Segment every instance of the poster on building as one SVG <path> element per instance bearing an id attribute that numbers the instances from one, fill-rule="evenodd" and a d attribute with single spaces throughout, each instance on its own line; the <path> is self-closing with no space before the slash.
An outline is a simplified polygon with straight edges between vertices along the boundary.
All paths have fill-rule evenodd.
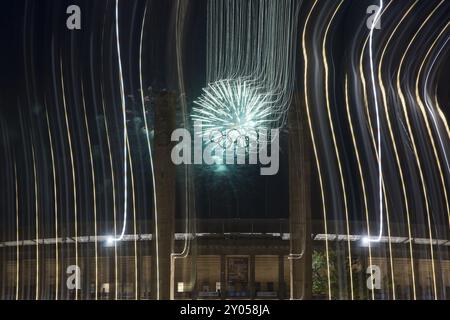
<path id="1" fill-rule="evenodd" d="M 249 269 L 248 264 L 249 266 L 249 261 L 248 257 L 229 257 L 227 261 L 228 265 L 227 266 L 228 282 L 247 283 L 248 281 L 248 275 Z"/>

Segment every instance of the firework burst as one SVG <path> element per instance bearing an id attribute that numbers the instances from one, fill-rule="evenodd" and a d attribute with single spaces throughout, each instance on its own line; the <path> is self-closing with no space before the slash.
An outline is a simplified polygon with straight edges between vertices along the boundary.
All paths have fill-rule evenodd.
<path id="1" fill-rule="evenodd" d="M 203 89 L 203 94 L 194 103 L 197 105 L 193 109 L 191 117 L 197 127 L 201 121 L 201 134 L 205 141 L 218 143 L 221 148 L 230 148 L 235 142 L 241 146 L 247 146 L 252 142 L 260 141 L 261 137 L 258 133 L 265 132 L 271 128 L 274 122 L 273 117 L 273 95 L 267 92 L 261 87 L 249 81 L 240 79 L 232 80 L 220 80 L 209 85 Z"/>

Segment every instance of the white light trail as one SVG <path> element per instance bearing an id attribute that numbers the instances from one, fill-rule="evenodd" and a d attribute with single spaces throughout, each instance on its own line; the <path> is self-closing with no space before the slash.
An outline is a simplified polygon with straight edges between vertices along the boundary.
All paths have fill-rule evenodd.
<path id="1" fill-rule="evenodd" d="M 151 144 L 148 132 L 149 132 L 148 125 L 145 108 L 145 103 L 142 72 L 142 47 L 144 30 L 146 13 L 147 13 L 147 4 L 144 10 L 140 37 L 139 60 L 139 71 L 140 91 L 141 105 L 142 109 L 147 146 L 149 154 L 150 166 L 152 174 L 153 200 L 154 202 L 155 236 L 156 276 L 156 297 L 159 301 L 160 288 L 159 281 L 159 240 L 158 217 L 158 211 L 156 189 L 155 173 L 153 160 L 153 156 Z"/>
<path id="2" fill-rule="evenodd" d="M 128 159 L 127 146 L 127 142 L 128 136 L 127 131 L 126 112 L 125 99 L 123 79 L 122 66 L 120 45 L 119 26 L 119 0 L 116 0 L 115 13 L 115 22 L 116 38 L 118 61 L 121 102 L 123 121 L 123 144 L 124 142 L 123 151 L 123 157 L 124 169 L 123 173 L 124 179 L 124 197 L 123 220 L 123 225 L 121 233 L 119 237 L 111 237 L 107 239 L 114 241 L 112 242 L 120 241 L 123 239 L 126 229 L 127 209 L 128 201 L 127 197 L 128 185 L 127 187 L 128 179 L 128 168 L 127 163 Z"/>
<path id="3" fill-rule="evenodd" d="M 448 41 L 449 43 L 450 37 L 447 37 L 447 38 L 443 44 L 438 51 L 431 64 L 424 83 L 423 90 L 423 95 L 425 98 L 425 104 L 431 116 L 436 129 L 436 130 L 444 157 L 445 157 L 446 167 L 447 165 L 447 170 L 450 174 L 450 167 L 446 151 L 444 145 L 435 114 L 437 112 L 433 110 L 429 101 L 428 96 L 426 92 L 426 88 L 428 87 L 429 78 L 432 71 L 437 60 L 443 51 L 447 46 Z"/>
<path id="4" fill-rule="evenodd" d="M 378 185 L 379 209 L 380 222 L 378 235 L 376 238 L 366 237 L 363 238 L 363 242 L 380 242 L 383 232 L 383 184 L 382 159 L 381 136 L 381 131 L 380 116 L 377 93 L 375 79 L 375 72 L 373 56 L 373 34 L 374 30 L 378 23 L 380 19 L 383 8 L 383 0 L 380 0 L 379 8 L 371 26 L 369 40 L 369 51 L 370 61 L 371 79 L 373 87 L 373 94 L 376 112 L 377 126 L 377 132 L 378 166 L 378 171 L 379 176 Z"/>

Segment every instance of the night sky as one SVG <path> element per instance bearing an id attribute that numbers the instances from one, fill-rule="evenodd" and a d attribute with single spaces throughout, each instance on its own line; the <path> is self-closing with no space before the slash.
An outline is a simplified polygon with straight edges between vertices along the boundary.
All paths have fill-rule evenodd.
<path id="1" fill-rule="evenodd" d="M 73 192 L 69 151 L 62 96 L 61 67 L 64 77 L 65 95 L 71 133 L 78 193 L 77 202 L 81 224 L 89 230 L 92 219 L 89 151 L 87 145 L 82 98 L 83 90 L 96 172 L 96 185 L 100 220 L 104 222 L 105 231 L 111 228 L 112 186 L 104 124 L 104 106 L 109 126 L 113 167 L 116 175 L 120 176 L 122 151 L 117 61 L 114 28 L 114 1 L 2 1 L 0 38 L 5 45 L 1 51 L 0 99 L 2 142 L 2 211 L 13 210 L 14 172 L 13 162 L 16 161 L 19 182 L 21 224 L 24 234 L 31 234 L 34 227 L 34 179 L 32 150 L 34 146 L 40 203 L 39 210 L 45 234 L 52 234 L 53 212 L 51 150 L 49 143 L 46 116 L 47 110 L 54 146 L 59 206 L 62 229 L 70 233 L 72 220 Z M 198 218 L 276 218 L 287 217 L 288 211 L 286 145 L 284 136 L 280 173 L 273 177 L 259 177 L 259 168 L 230 168 L 229 174 L 214 173 L 199 166 L 195 167 Z M 120 29 L 124 84 L 127 98 L 127 114 L 136 181 L 138 218 L 143 221 L 151 219 L 151 171 L 144 159 L 147 155 L 144 140 L 140 134 L 142 119 L 138 103 L 139 91 L 138 59 L 140 30 L 146 1 L 121 1 L 120 6 Z M 177 86 L 174 51 L 174 16 L 171 1 L 148 1 L 143 50 L 143 80 L 149 102 L 148 120 L 152 122 L 151 92 L 165 89 L 175 90 Z M 206 1 L 194 1 L 191 6 L 185 32 L 190 35 L 183 40 L 187 99 L 190 106 L 205 84 Z M 78 4 L 82 11 L 82 30 L 70 31 L 65 27 L 67 16 L 65 9 L 71 4 Z M 118 218 L 122 209 L 122 180 L 116 177 L 116 200 Z M 4 231 L 2 238 L 11 238 L 12 216 L 2 215 Z M 178 167 L 179 181 L 177 191 L 181 193 L 183 170 Z M 182 215 L 180 207 L 184 204 L 178 203 L 177 217 Z M 142 232 L 148 228 L 143 223 Z"/>
<path id="2" fill-rule="evenodd" d="M 71 133 L 75 177 L 78 187 L 77 202 L 81 224 L 89 232 L 89 222 L 92 218 L 92 186 L 90 172 L 91 164 L 86 132 L 90 134 L 94 167 L 96 172 L 95 185 L 98 192 L 98 212 L 106 230 L 111 228 L 112 189 L 111 168 L 117 175 L 114 188 L 122 190 L 121 135 L 120 92 L 119 88 L 114 18 L 114 1 L 98 0 L 77 1 L 73 0 L 1 1 L 0 8 L 0 75 L 1 181 L 1 213 L 14 211 L 14 162 L 16 162 L 19 186 L 21 225 L 33 227 L 34 195 L 33 156 L 38 178 L 39 204 L 43 226 L 50 226 L 46 233 L 51 233 L 53 194 L 51 152 L 48 135 L 50 130 L 53 141 L 61 225 L 70 230 L 74 200 L 67 125 Z M 139 220 L 151 219 L 151 172 L 145 160 L 147 156 L 142 131 L 142 116 L 139 103 L 139 51 L 141 27 L 145 6 L 147 10 L 144 32 L 142 70 L 147 106 L 147 118 L 152 121 L 152 95 L 159 90 L 178 91 L 175 41 L 176 1 L 129 0 L 120 2 L 120 31 L 124 86 L 131 147 L 136 180 L 136 203 Z M 226 173 L 219 173 L 200 167 L 194 167 L 198 218 L 288 218 L 287 129 L 283 127 L 279 174 L 272 177 L 261 177 L 256 167 L 228 168 Z M 205 85 L 206 55 L 206 0 L 190 1 L 183 27 L 182 56 L 186 97 L 189 107 Z M 352 54 L 352 45 L 367 36 L 361 20 L 353 17 L 364 16 L 366 7 L 375 1 L 346 1 L 335 22 L 331 39 L 330 60 L 334 83 L 332 91 L 334 105 L 342 105 L 345 100 L 342 77 L 348 68 L 346 64 Z M 335 108 L 333 113 L 345 163 L 350 201 L 350 218 L 363 221 L 355 158 L 352 154 L 351 138 L 344 113 Z M 450 61 L 447 50 L 443 51 L 436 86 L 441 109 L 448 114 Z M 72 4 L 79 5 L 82 11 L 82 30 L 70 31 L 65 26 L 67 16 L 65 9 Z M 313 165 L 312 197 L 313 217 L 318 219 L 322 216 L 316 169 Z M 302 71 L 304 67 L 299 42 L 296 66 L 296 93 L 303 94 Z M 396 49 L 389 54 L 394 57 L 401 53 L 408 37 L 417 26 L 411 22 L 399 38 Z M 438 1 L 422 1 L 413 15 L 419 22 L 423 17 L 420 12 L 428 12 Z M 447 2 L 432 27 L 437 31 L 448 18 L 449 7 Z M 9 238 L 14 216 L 1 214 L 5 228 L 2 238 Z M 405 9 L 399 3 L 385 20 L 392 25 Z M 316 19 L 331 13 L 331 2 L 322 4 Z M 116 203 L 118 215 L 122 210 L 123 191 L 117 191 Z M 307 9 L 300 11 L 298 30 L 302 31 Z M 182 170 L 178 168 L 178 193 L 182 185 Z M 109 126 L 110 145 L 106 142 L 105 123 Z M 66 103 L 68 122 L 63 108 L 63 95 Z M 112 167 L 107 153 L 111 149 Z M 392 65 L 398 61 L 392 57 Z M 316 93 L 320 99 L 324 93 Z M 333 193 L 331 186 L 327 191 Z"/>

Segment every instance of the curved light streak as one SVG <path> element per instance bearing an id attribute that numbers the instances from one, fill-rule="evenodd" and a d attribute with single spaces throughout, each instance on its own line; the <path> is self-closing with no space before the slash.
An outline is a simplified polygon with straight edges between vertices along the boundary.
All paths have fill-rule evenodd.
<path id="1" fill-rule="evenodd" d="M 95 276 L 95 300 L 98 300 L 98 252 L 97 229 L 97 209 L 96 186 L 96 179 L 92 149 L 92 146 L 88 121 L 87 116 L 85 101 L 84 92 L 84 87 L 82 82 L 81 85 L 81 90 L 83 111 L 85 128 L 86 129 L 88 145 L 89 155 L 89 159 L 91 172 L 92 190 L 92 199 L 94 219 L 94 236 L 95 240 L 94 244 Z"/>
<path id="2" fill-rule="evenodd" d="M 116 236 L 109 238 L 109 241 L 117 242 L 122 241 L 125 234 L 127 221 L 128 201 L 128 163 L 127 144 L 128 134 L 126 116 L 126 112 L 125 99 L 123 78 L 122 65 L 120 45 L 119 24 L 119 0 L 116 0 L 115 11 L 115 22 L 116 40 L 116 44 L 118 59 L 119 78 L 120 88 L 120 94 L 122 111 L 123 129 L 123 162 L 124 168 L 123 172 L 124 186 L 124 196 L 123 221 L 122 230 L 119 237 Z"/>
<path id="3" fill-rule="evenodd" d="M 319 182 L 321 194 L 322 208 L 323 219 L 324 225 L 324 230 L 325 234 L 328 234 L 327 214 L 327 208 L 325 200 L 325 196 L 323 182 L 322 173 L 319 156 L 318 155 L 317 145 L 314 131 L 312 123 L 312 119 L 310 110 L 308 88 L 308 55 L 306 47 L 306 35 L 307 29 L 311 15 L 315 8 L 319 0 L 315 0 L 310 10 L 306 19 L 305 24 L 302 35 L 302 48 L 304 64 L 304 91 L 305 103 L 307 115 L 309 130 L 310 131 L 313 148 L 317 169 L 319 178 Z M 331 300 L 332 298 L 331 287 L 331 277 L 329 257 L 329 247 L 328 240 L 326 237 L 325 242 L 326 258 L 327 272 L 328 294 L 328 299 Z"/>
<path id="4" fill-rule="evenodd" d="M 70 160 L 72 177 L 73 190 L 74 214 L 74 232 L 75 254 L 75 265 L 78 266 L 78 220 L 77 199 L 77 195 L 76 178 L 74 158 L 73 151 L 73 147 L 70 128 L 69 123 L 67 107 L 65 93 L 64 76 L 63 72 L 62 57 L 60 59 L 60 71 L 61 83 L 62 95 L 64 114 L 65 124 L 66 128 L 69 147 Z M 78 290 L 75 290 L 75 300 L 78 300 Z"/>
<path id="5" fill-rule="evenodd" d="M 189 127 L 188 122 L 186 97 L 185 92 L 181 47 L 183 31 L 182 27 L 184 23 L 184 16 L 187 2 L 182 0 L 178 0 L 176 5 L 177 9 L 176 30 L 176 47 L 177 69 L 180 94 L 180 101 L 183 121 L 185 129 Z M 174 290 L 175 288 L 174 279 L 176 263 L 176 259 L 186 259 L 189 255 L 191 248 L 191 241 L 190 237 L 185 237 L 182 252 L 171 254 L 171 269 L 172 267 L 170 286 L 170 298 L 174 300 L 175 296 Z M 190 169 L 186 167 L 184 168 L 185 188 L 185 220 L 186 218 L 185 227 L 185 234 L 189 234 L 191 226 L 190 192 L 191 182 L 192 177 L 190 174 Z M 193 288 L 193 280 L 191 279 L 188 287 Z M 182 19 L 179 18 L 180 12 L 183 12 Z M 195 230 L 191 230 L 192 234 L 195 234 Z M 195 209 L 191 211 L 195 211 Z"/>
<path id="6" fill-rule="evenodd" d="M 376 111 L 377 127 L 377 146 L 378 152 L 377 156 L 378 160 L 378 170 L 379 178 L 378 182 L 379 212 L 379 217 L 380 221 L 378 237 L 374 239 L 369 237 L 365 238 L 365 242 L 380 242 L 383 232 L 383 175 L 382 160 L 381 137 L 381 127 L 379 110 L 377 94 L 375 78 L 375 71 L 373 57 L 373 34 L 374 30 L 380 19 L 384 4 L 383 5 L 383 0 L 380 0 L 379 4 L 379 8 L 371 26 L 369 40 L 369 53 L 370 61 L 371 79 L 373 87 L 374 102 Z"/>
<path id="7" fill-rule="evenodd" d="M 360 155 L 358 150 L 357 145 L 355 134 L 352 122 L 350 111 L 349 93 L 348 86 L 348 76 L 346 73 L 345 78 L 345 95 L 347 115 L 350 127 L 353 145 L 357 160 L 359 177 L 360 177 L 363 194 L 364 209 L 366 217 L 366 221 L 368 222 L 368 207 L 366 191 L 365 182 L 364 176 L 361 163 Z M 370 242 L 368 243 L 369 251 L 369 262 L 372 266 L 372 256 L 371 251 Z M 374 300 L 374 294 L 372 289 L 372 300 Z M 368 236 L 370 237 L 370 232 Z"/>
<path id="8" fill-rule="evenodd" d="M 424 176 L 421 163 L 418 152 L 408 114 L 405 97 L 402 90 L 400 78 L 404 60 L 410 48 L 414 41 L 417 37 L 420 32 L 436 11 L 442 4 L 445 0 L 442 0 L 432 11 L 426 18 L 422 23 L 408 44 L 408 45 L 402 56 L 397 73 L 396 80 L 396 85 L 406 122 L 408 132 L 413 150 L 415 156 L 421 182 L 425 204 L 425 207 L 427 215 L 428 230 L 429 234 L 430 246 L 431 261 L 432 267 L 432 280 L 433 286 L 434 298 L 437 299 L 436 276 L 435 271 L 434 252 L 432 239 L 431 220 L 427 189 L 425 182 Z"/>
<path id="9" fill-rule="evenodd" d="M 153 191 L 154 213 L 155 239 L 156 277 L 156 295 L 158 301 L 159 299 L 160 292 L 159 281 L 160 276 L 159 263 L 159 240 L 158 217 L 158 210 L 156 192 L 156 185 L 155 174 L 152 149 L 149 134 L 149 128 L 147 119 L 146 115 L 144 93 L 143 83 L 142 68 L 142 48 L 144 31 L 145 21 L 147 10 L 147 4 L 146 4 L 143 15 L 143 20 L 142 24 L 140 37 L 139 58 L 139 71 L 140 91 L 140 95 L 142 111 L 144 122 L 144 126 L 146 134 L 146 138 L 147 146 L 149 154 L 150 168 L 152 173 L 152 185 Z"/>
<path id="10" fill-rule="evenodd" d="M 38 188 L 36 163 L 34 142 L 32 145 L 32 154 L 33 166 L 34 188 L 34 192 L 35 204 L 34 202 L 35 210 L 35 230 L 36 240 L 35 238 L 36 244 L 35 248 L 36 260 L 35 264 L 36 270 L 36 279 L 35 286 L 36 284 L 35 293 L 35 300 L 39 300 L 40 280 L 39 274 L 40 270 L 39 266 L 40 262 L 39 255 L 39 217 L 39 204 L 38 200 L 39 194 Z"/>
<path id="11" fill-rule="evenodd" d="M 435 114 L 436 113 L 432 108 L 427 98 L 426 88 L 428 87 L 428 83 L 431 72 L 438 58 L 449 41 L 450 37 L 447 38 L 442 45 L 436 54 L 430 66 L 427 74 L 425 80 L 423 87 L 423 95 L 425 98 L 425 104 L 429 113 L 432 118 L 439 140 L 440 146 L 441 144 L 442 153 L 444 156 L 447 168 L 447 172 L 450 173 L 450 167 L 449 162 L 442 138 L 441 133 L 438 126 L 437 120 Z M 447 210 L 447 214 L 449 225 L 450 227 L 450 210 L 447 192 L 445 183 L 443 175 L 440 166 L 439 157 L 437 156 L 437 152 L 434 146 L 433 136 L 430 130 L 428 131 L 431 139 L 432 139 L 436 160 L 438 164 L 440 170 L 441 182 L 444 189 L 445 194 L 445 202 Z M 427 53 L 427 57 L 439 38 L 449 26 L 450 21 L 441 32 Z M 421 105 L 421 100 L 418 91 L 418 81 L 416 87 L 417 91 L 415 92 Z M 443 115 L 437 104 L 436 105 L 440 117 Z M 442 119 L 445 119 L 444 125 L 447 126 L 445 115 Z M 421 67 L 422 68 L 426 59 L 425 57 L 422 64 Z"/>
<path id="12" fill-rule="evenodd" d="M 45 112 L 46 114 L 47 129 L 49 141 L 52 167 L 52 174 L 54 206 L 55 231 L 55 238 L 58 239 L 59 232 L 58 231 L 58 203 L 57 192 L 56 177 L 55 158 L 54 153 L 53 142 L 48 113 L 47 109 Z M 58 241 L 55 241 L 55 300 L 59 300 L 59 246 Z"/>
<path id="13" fill-rule="evenodd" d="M 138 271 L 138 267 L 137 242 L 137 236 L 136 211 L 135 186 L 132 159 L 131 151 L 130 146 L 129 139 L 127 139 L 128 158 L 130 171 L 130 176 L 132 193 L 133 228 L 134 237 L 133 241 L 134 253 L 134 282 L 135 296 L 135 300 L 138 300 L 138 274 L 137 276 Z"/>
<path id="14" fill-rule="evenodd" d="M 325 94 L 327 114 L 332 136 L 332 139 L 336 156 L 341 184 L 343 200 L 344 200 L 344 207 L 346 223 L 347 242 L 348 258 L 348 265 L 349 271 L 351 300 L 354 300 L 353 282 L 352 265 L 352 257 L 350 241 L 350 231 L 348 209 L 346 189 L 340 155 L 339 149 L 337 143 L 336 135 L 332 118 L 330 105 L 329 82 L 329 70 L 326 52 L 325 50 L 328 37 L 329 30 L 334 19 L 337 13 L 345 0 L 341 0 L 336 8 L 333 13 L 325 30 L 322 46 L 322 58 L 324 66 L 325 74 L 324 76 L 325 80 Z"/>
<path id="15" fill-rule="evenodd" d="M 447 213 L 447 217 L 450 217 L 450 210 L 448 198 L 448 194 L 444 176 L 434 138 L 423 102 L 420 96 L 419 81 L 420 83 L 421 74 L 428 57 L 436 45 L 437 42 L 450 24 L 449 22 L 441 31 L 431 45 L 426 54 L 419 68 L 417 75 L 415 87 L 415 93 L 419 108 L 422 114 L 425 124 L 425 125 L 433 151 L 433 152 L 438 169 L 439 175 L 444 196 L 444 201 Z M 434 124 L 445 159 L 447 166 L 447 170 L 449 170 L 446 152 L 443 144 L 442 139 L 439 128 L 434 115 L 434 112 L 429 104 L 426 100 L 426 88 L 428 80 L 429 73 L 428 73 L 424 84 L 423 91 L 425 99 L 425 104 Z M 442 49 L 450 38 L 447 39 L 441 48 Z"/>
<path id="16" fill-rule="evenodd" d="M 100 87 L 102 106 L 103 117 L 105 128 L 107 147 L 108 151 L 109 165 L 111 173 L 112 199 L 113 221 L 114 237 L 109 236 L 107 239 L 106 244 L 109 246 L 114 244 L 114 276 L 115 288 L 119 287 L 118 286 L 118 264 L 117 245 L 117 241 L 114 241 L 114 238 L 117 237 L 117 215 L 116 198 L 116 194 L 115 181 L 116 177 L 115 173 L 112 153 L 111 140 L 109 132 L 110 131 L 108 123 L 106 110 L 105 103 L 103 83 L 100 81 Z M 103 21 L 101 38 L 104 39 L 105 21 Z M 103 61 L 104 54 L 103 50 L 101 50 L 101 58 Z M 116 289 L 115 298 L 117 301 L 117 291 Z M 102 66 L 102 72 L 104 71 Z M 105 18 L 106 20 L 106 13 Z"/>
<path id="17" fill-rule="evenodd" d="M 14 163 L 14 167 L 15 189 L 15 203 L 16 225 L 16 243 L 17 241 L 16 250 L 16 286 L 15 299 L 19 301 L 19 294 L 20 272 L 20 258 L 19 237 L 19 200 L 18 187 L 17 166 L 15 160 Z"/>
<path id="18" fill-rule="evenodd" d="M 403 170 L 400 159 L 397 144 L 394 135 L 389 112 L 386 90 L 383 82 L 382 73 L 382 68 L 386 51 L 398 29 L 403 22 L 417 4 L 419 0 L 416 0 L 408 9 L 399 21 L 391 33 L 385 45 L 381 54 L 378 71 L 378 78 L 381 91 L 382 97 L 389 133 L 393 148 L 397 166 L 399 171 L 400 179 L 405 206 L 407 223 L 408 237 L 412 240 L 411 222 L 408 195 L 407 196 L 406 185 Z M 408 244 L 410 255 L 410 263 L 412 278 L 413 299 L 416 300 L 416 291 L 414 259 L 413 250 L 411 240 Z"/>

